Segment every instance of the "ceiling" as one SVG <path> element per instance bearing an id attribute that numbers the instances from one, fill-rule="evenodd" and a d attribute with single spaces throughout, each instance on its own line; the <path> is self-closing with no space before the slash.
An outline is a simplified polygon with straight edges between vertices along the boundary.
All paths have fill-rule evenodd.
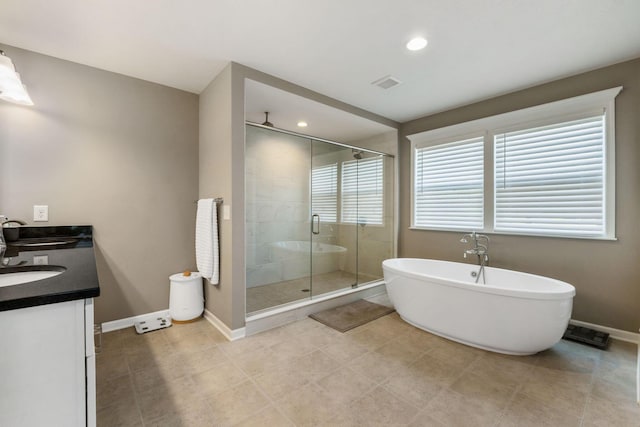
<path id="1" fill-rule="evenodd" d="M 199 94 L 229 61 L 235 61 L 388 118 L 401 122 L 527 87 L 640 56 L 640 1 L 636 0 L 341 0 L 306 1 L 302 0 L 91 0 L 3 0 L 0 12 L 0 43 L 6 44 L 193 92 Z M 408 52 L 403 45 L 414 35 L 424 35 L 429 41 L 427 48 L 419 52 Z M 390 74 L 404 83 L 387 90 L 371 85 L 372 81 Z"/>
<path id="2" fill-rule="evenodd" d="M 245 120 L 261 124 L 265 121 L 265 112 L 269 112 L 269 121 L 277 128 L 343 143 L 354 142 L 394 131 L 394 129 L 379 123 L 273 87 L 251 80 L 247 79 L 245 87 Z M 302 128 L 297 125 L 300 120 L 308 123 L 307 127 Z"/>

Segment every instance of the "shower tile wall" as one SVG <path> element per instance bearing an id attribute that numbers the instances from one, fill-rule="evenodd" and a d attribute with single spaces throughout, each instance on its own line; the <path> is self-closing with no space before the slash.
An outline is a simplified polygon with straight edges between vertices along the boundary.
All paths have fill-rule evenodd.
<path id="1" fill-rule="evenodd" d="M 257 128 L 247 127 L 246 177 L 247 287 L 257 286 L 283 280 L 282 265 L 273 258 L 272 247 L 274 243 L 284 241 L 308 241 L 310 228 L 309 217 L 309 169 L 310 149 L 309 144 L 300 143 L 305 140 L 283 134 L 273 135 L 268 131 Z"/>

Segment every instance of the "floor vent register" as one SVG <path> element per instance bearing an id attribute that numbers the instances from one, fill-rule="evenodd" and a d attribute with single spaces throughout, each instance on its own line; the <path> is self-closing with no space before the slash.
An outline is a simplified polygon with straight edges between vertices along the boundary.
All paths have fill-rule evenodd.
<path id="1" fill-rule="evenodd" d="M 606 349 L 610 340 L 609 333 L 602 332 L 592 329 L 569 324 L 563 336 L 564 339 L 570 340 L 589 345 L 602 349 Z"/>

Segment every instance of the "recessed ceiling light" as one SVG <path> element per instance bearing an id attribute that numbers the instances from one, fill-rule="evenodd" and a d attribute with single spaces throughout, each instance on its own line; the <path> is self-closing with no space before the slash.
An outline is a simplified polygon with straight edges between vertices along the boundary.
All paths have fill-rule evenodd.
<path id="1" fill-rule="evenodd" d="M 303 121 L 299 121 L 297 124 L 298 127 L 306 127 L 308 126 L 307 122 Z"/>
<path id="2" fill-rule="evenodd" d="M 414 51 L 420 50 L 426 47 L 428 42 L 425 38 L 421 37 L 417 37 L 412 39 L 406 44 L 406 48 L 409 50 Z"/>

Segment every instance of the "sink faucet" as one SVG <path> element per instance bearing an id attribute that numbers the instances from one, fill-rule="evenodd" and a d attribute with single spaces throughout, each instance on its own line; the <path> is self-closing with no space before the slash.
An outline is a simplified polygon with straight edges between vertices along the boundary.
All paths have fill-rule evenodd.
<path id="1" fill-rule="evenodd" d="M 14 223 L 21 225 L 26 225 L 26 223 L 20 220 L 5 220 L 0 222 L 0 258 L 2 258 L 7 247 L 6 244 L 4 236 L 4 231 L 3 229 L 5 224 L 9 224 Z"/>
<path id="2" fill-rule="evenodd" d="M 3 233 L 0 225 L 0 260 L 2 260 L 7 247 L 4 238 Z"/>
<path id="3" fill-rule="evenodd" d="M 460 243 L 468 243 L 473 240 L 473 248 L 467 250 L 463 253 L 464 259 L 469 255 L 476 255 L 480 268 L 478 272 L 472 272 L 472 277 L 475 277 L 475 283 L 478 283 L 480 276 L 482 275 L 484 284 L 486 283 L 484 269 L 485 265 L 489 263 L 488 247 L 490 239 L 487 235 L 477 234 L 474 230 L 472 233 L 466 234 L 460 239 Z M 479 242 L 484 240 L 484 244 Z"/>
<path id="4" fill-rule="evenodd" d="M 7 267 L 20 266 L 28 263 L 28 261 L 24 260 L 19 260 L 18 262 L 12 263 L 12 257 L 6 257 L 0 256 L 0 266 L 3 267 Z"/>

